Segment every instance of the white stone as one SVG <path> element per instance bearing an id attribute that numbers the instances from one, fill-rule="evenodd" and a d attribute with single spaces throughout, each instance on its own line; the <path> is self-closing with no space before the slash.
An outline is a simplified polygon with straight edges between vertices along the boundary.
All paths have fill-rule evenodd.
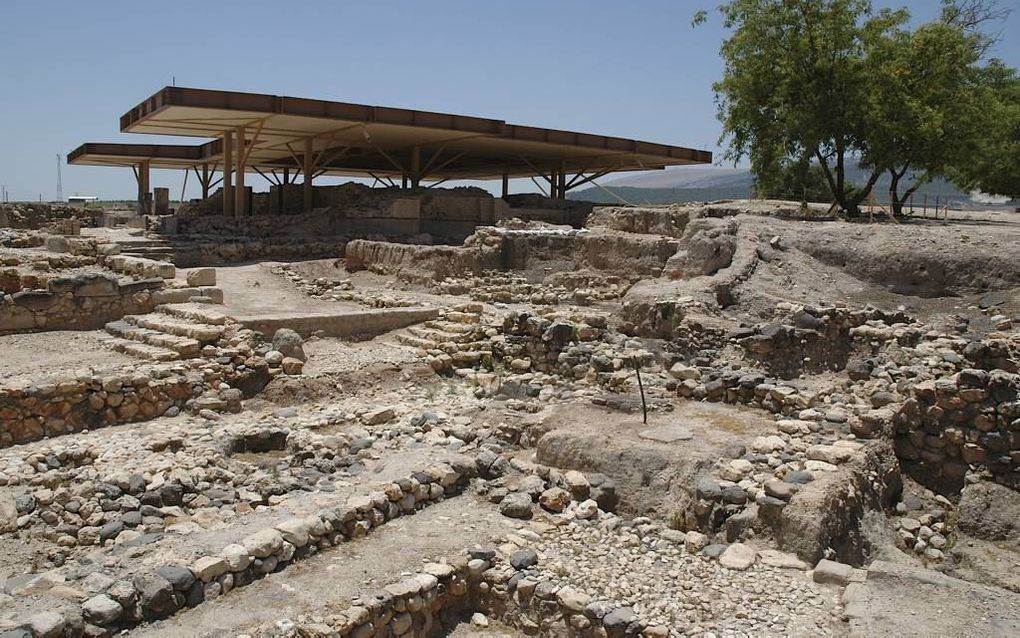
<path id="1" fill-rule="evenodd" d="M 752 548 L 742 543 L 734 543 L 727 547 L 719 557 L 719 561 L 722 566 L 731 569 L 741 571 L 747 570 L 754 564 L 757 558 L 757 552 Z"/>

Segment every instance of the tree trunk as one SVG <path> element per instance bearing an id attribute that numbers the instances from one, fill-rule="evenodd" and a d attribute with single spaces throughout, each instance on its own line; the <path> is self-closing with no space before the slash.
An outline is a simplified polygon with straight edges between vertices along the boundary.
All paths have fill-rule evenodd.
<path id="1" fill-rule="evenodd" d="M 848 204 L 847 213 L 848 217 L 857 217 L 860 213 L 859 206 L 869 195 L 878 179 L 881 175 L 883 171 L 873 171 L 867 182 L 853 197 L 849 199 Z"/>
<path id="2" fill-rule="evenodd" d="M 891 179 L 889 191 L 892 210 L 893 215 L 896 217 L 902 216 L 902 202 L 898 196 L 898 187 L 901 175 L 894 170 L 890 168 Z"/>
<path id="3" fill-rule="evenodd" d="M 816 148 L 815 155 L 823 171 L 827 184 L 834 199 L 839 205 L 841 210 L 848 211 L 848 204 L 845 191 L 842 187 L 843 179 L 840 169 L 839 163 L 837 163 L 837 176 L 833 176 L 832 171 L 828 165 L 825 157 L 821 154 L 820 150 Z"/>

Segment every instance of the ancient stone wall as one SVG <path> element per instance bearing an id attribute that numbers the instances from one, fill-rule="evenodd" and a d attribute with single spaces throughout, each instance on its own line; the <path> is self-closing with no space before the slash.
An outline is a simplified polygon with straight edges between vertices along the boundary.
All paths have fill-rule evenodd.
<path id="1" fill-rule="evenodd" d="M 682 237 L 687 226 L 696 213 L 688 206 L 673 205 L 661 207 L 595 207 L 587 218 L 586 227 L 593 228 L 601 227 L 611 230 L 645 234 L 655 234 L 678 238 Z"/>
<path id="2" fill-rule="evenodd" d="M 153 293 L 163 288 L 163 279 L 149 279 L 126 283 L 120 283 L 112 277 L 95 273 L 49 279 L 46 290 L 23 290 L 12 295 L 5 295 L 0 302 L 0 334 L 49 330 L 86 330 L 99 329 L 108 322 L 122 317 L 127 314 L 144 314 L 152 311 L 157 302 Z"/>
<path id="3" fill-rule="evenodd" d="M 347 244 L 345 254 L 347 271 L 367 269 L 383 273 L 397 275 L 408 280 L 425 282 L 466 273 L 480 273 L 486 270 L 499 268 L 501 256 L 500 247 L 487 244 L 472 247 L 428 246 L 362 240 L 353 240 Z"/>
<path id="4" fill-rule="evenodd" d="M 167 373 L 163 376 L 151 376 L 147 373 L 130 375 L 87 376 L 25 387 L 0 389 L 0 447 L 4 447 L 107 425 L 147 420 L 163 414 L 173 406 L 181 407 L 193 394 L 192 384 L 202 384 L 201 374 L 196 377 L 183 374 Z"/>
<path id="5" fill-rule="evenodd" d="M 905 346 L 917 344 L 922 335 L 921 331 L 909 325 L 910 319 L 901 313 L 885 313 L 875 310 L 851 311 L 845 308 L 816 308 L 806 307 L 790 315 L 787 323 L 768 323 L 749 330 L 750 334 L 737 335 L 748 357 L 773 374 L 789 380 L 805 372 L 819 373 L 829 370 L 841 370 L 846 366 L 856 338 L 866 343 L 875 338 L 885 341 L 891 339 Z"/>
<path id="6" fill-rule="evenodd" d="M 965 369 L 950 377 L 920 382 L 913 387 L 913 396 L 906 401 L 895 416 L 895 448 L 905 470 L 922 482 L 941 492 L 958 493 L 971 466 L 984 467 L 999 483 L 1020 490 L 1020 376 L 1000 370 L 986 371 L 974 369 Z"/>
<path id="7" fill-rule="evenodd" d="M 75 229 L 75 224 L 67 225 L 66 220 L 76 220 L 78 225 L 89 226 L 97 226 L 97 217 L 102 213 L 68 206 L 37 203 L 2 203 L 0 207 L 0 227 L 38 230 L 56 222 L 61 229 Z M 66 234 L 78 234 L 72 231 Z"/>

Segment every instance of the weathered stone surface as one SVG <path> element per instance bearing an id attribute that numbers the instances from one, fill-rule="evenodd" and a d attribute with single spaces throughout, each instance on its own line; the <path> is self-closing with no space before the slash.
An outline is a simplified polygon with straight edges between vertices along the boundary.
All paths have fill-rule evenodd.
<path id="1" fill-rule="evenodd" d="M 281 328 L 276 331 L 273 337 L 272 345 L 274 350 L 281 352 L 286 357 L 290 357 L 295 358 L 303 362 L 308 359 L 303 349 L 303 340 L 299 334 L 293 330 L 286 328 Z"/>
<path id="2" fill-rule="evenodd" d="M 757 552 L 752 548 L 741 543 L 735 543 L 728 546 L 719 557 L 719 561 L 721 565 L 727 568 L 739 571 L 743 571 L 751 567 L 755 562 L 757 558 Z"/>
<path id="3" fill-rule="evenodd" d="M 959 528 L 967 533 L 978 538 L 995 541 L 1014 540 L 1020 537 L 1020 493 L 1006 487 L 987 481 L 980 481 L 966 486 L 962 491 L 959 506 Z"/>
<path id="4" fill-rule="evenodd" d="M 108 625 L 113 623 L 120 617 L 124 610 L 121 605 L 110 597 L 104 594 L 100 594 L 89 599 L 83 603 L 82 610 L 86 620 L 95 624 L 102 626 Z"/>
<path id="5" fill-rule="evenodd" d="M 500 504 L 500 512 L 505 516 L 513 518 L 530 518 L 532 515 L 532 501 L 530 495 L 519 493 L 509 493 Z"/>
<path id="6" fill-rule="evenodd" d="M 216 272 L 215 268 L 197 268 L 187 272 L 186 280 L 189 286 L 216 286 Z"/>

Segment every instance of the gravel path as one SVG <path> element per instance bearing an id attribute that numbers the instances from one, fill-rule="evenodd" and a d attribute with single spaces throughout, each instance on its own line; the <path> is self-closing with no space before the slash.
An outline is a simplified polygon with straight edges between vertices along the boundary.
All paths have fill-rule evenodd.
<path id="1" fill-rule="evenodd" d="M 533 546 L 540 556 L 539 566 L 546 577 L 558 579 L 593 598 L 632 607 L 644 622 L 671 628 L 671 637 L 708 633 L 727 636 L 795 635 L 826 636 L 841 635 L 846 631 L 840 620 L 839 592 L 815 585 L 800 571 L 773 567 L 758 562 L 744 572 L 727 569 L 711 558 L 691 554 L 679 545 L 653 534 L 639 535 L 631 528 L 610 529 L 573 523 L 545 533 Z"/>

